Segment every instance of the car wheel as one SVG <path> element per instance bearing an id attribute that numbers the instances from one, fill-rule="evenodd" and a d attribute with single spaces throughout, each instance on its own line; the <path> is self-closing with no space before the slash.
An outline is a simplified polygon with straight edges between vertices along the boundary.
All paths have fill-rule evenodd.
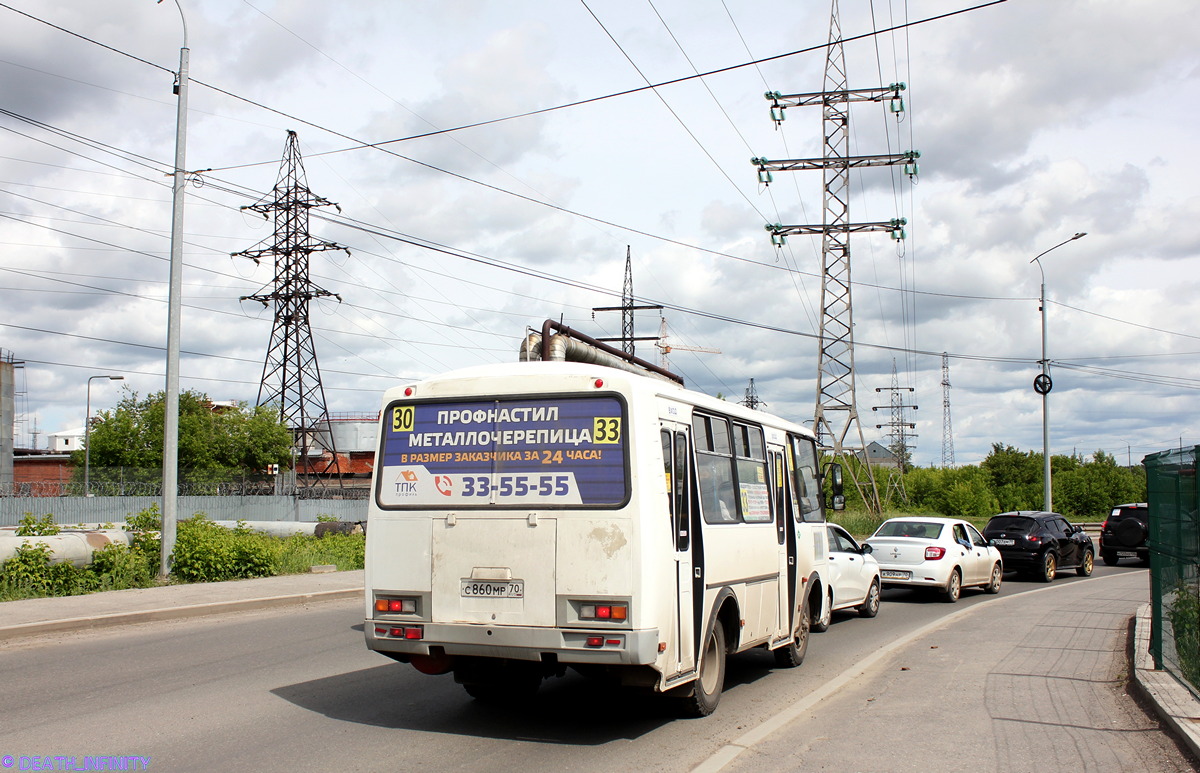
<path id="1" fill-rule="evenodd" d="M 722 693 L 725 674 L 725 640 L 723 627 L 718 619 L 714 625 L 705 642 L 700 658 L 698 676 L 693 685 L 690 695 L 683 699 L 685 715 L 692 717 L 702 717 L 710 715 L 718 705 Z"/>
<path id="2" fill-rule="evenodd" d="M 1076 570 L 1078 575 L 1082 577 L 1087 577 L 1091 575 L 1094 567 L 1094 556 L 1092 550 L 1086 550 L 1082 561 Z"/>
<path id="3" fill-rule="evenodd" d="M 998 594 L 1001 588 L 1003 571 L 1000 563 L 996 563 L 993 567 L 989 583 L 985 587 L 985 592 L 991 594 Z"/>
<path id="4" fill-rule="evenodd" d="M 1110 566 L 1117 566 L 1119 563 L 1119 556 L 1115 553 L 1106 552 L 1102 553 L 1101 557 L 1105 565 Z"/>
<path id="5" fill-rule="evenodd" d="M 776 666 L 782 668 L 792 668 L 801 664 L 805 657 L 808 644 L 811 623 L 807 597 L 799 613 L 798 626 L 797 632 L 789 643 L 773 651 Z"/>
<path id="6" fill-rule="evenodd" d="M 1052 551 L 1047 551 L 1043 557 L 1041 570 L 1037 578 L 1042 582 L 1049 583 L 1055 578 L 1057 570 L 1057 561 L 1056 556 Z"/>
<path id="7" fill-rule="evenodd" d="M 873 618 L 878 614 L 881 598 L 881 591 L 879 582 L 876 579 L 872 584 L 864 601 L 857 609 L 860 617 L 867 618 Z"/>
<path id="8" fill-rule="evenodd" d="M 827 631 L 831 622 L 833 601 L 832 596 L 832 589 L 826 595 L 819 616 L 811 622 L 811 630 L 818 633 Z"/>
<path id="9" fill-rule="evenodd" d="M 952 572 L 942 593 L 944 602 L 954 603 L 959 600 L 961 593 L 961 576 L 959 571 L 956 567 Z"/>

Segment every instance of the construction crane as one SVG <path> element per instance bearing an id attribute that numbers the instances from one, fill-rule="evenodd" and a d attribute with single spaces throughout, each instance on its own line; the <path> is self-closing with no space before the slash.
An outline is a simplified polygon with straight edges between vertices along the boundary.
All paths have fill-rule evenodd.
<path id="1" fill-rule="evenodd" d="M 665 317 L 661 317 L 660 332 L 656 345 L 659 350 L 660 356 L 660 366 L 665 370 L 670 370 L 670 365 L 669 354 L 673 351 L 689 351 L 720 354 L 722 350 L 711 348 L 686 346 L 680 345 L 672 345 L 667 343 L 669 336 L 667 323 Z"/>

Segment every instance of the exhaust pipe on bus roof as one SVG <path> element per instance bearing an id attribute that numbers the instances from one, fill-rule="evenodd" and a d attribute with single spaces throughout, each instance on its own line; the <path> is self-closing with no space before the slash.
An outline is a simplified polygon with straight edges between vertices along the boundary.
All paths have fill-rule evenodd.
<path id="1" fill-rule="evenodd" d="M 595 364 L 667 380 L 683 386 L 683 378 L 654 364 L 631 355 L 554 321 L 546 320 L 541 333 L 530 332 L 522 342 L 519 354 L 520 361 L 565 361 Z M 550 335 L 550 329 L 558 330 L 558 334 Z"/>

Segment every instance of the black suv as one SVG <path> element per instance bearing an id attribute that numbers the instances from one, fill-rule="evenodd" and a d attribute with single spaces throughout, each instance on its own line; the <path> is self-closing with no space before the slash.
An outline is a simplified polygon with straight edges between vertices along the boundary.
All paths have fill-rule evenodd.
<path id="1" fill-rule="evenodd" d="M 1094 549 L 1090 538 L 1081 527 L 1072 526 L 1061 514 L 1041 511 L 1019 511 L 999 514 L 990 519 L 983 532 L 984 536 L 1002 555 L 1005 568 L 1018 570 L 1032 575 L 1044 582 L 1052 581 L 1060 569 L 1075 569 L 1079 576 L 1090 576 L 1094 565 Z"/>
<path id="2" fill-rule="evenodd" d="M 1107 566 L 1116 566 L 1122 557 L 1135 557 L 1145 562 L 1149 562 L 1149 551 L 1147 545 L 1149 514 L 1148 503 L 1130 503 L 1115 506 L 1107 520 L 1103 523 L 1099 544 L 1101 558 Z"/>

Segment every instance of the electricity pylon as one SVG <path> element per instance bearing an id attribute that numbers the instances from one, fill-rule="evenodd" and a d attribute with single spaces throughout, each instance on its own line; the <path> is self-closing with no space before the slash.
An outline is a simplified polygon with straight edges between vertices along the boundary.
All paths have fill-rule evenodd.
<path id="1" fill-rule="evenodd" d="M 952 467 L 954 463 L 954 445 L 951 419 L 950 396 L 950 385 L 948 354 L 944 352 L 942 356 L 943 416 L 942 457 L 940 465 L 944 468 Z"/>
<path id="2" fill-rule="evenodd" d="M 324 455 L 314 450 L 319 437 L 321 447 L 329 451 L 331 458 L 318 472 L 334 475 L 341 486 L 340 465 L 326 407 L 326 401 L 309 321 L 309 303 L 315 299 L 333 297 L 341 302 L 341 296 L 314 285 L 309 278 L 309 256 L 314 252 L 330 250 L 349 250 L 337 244 L 313 238 L 309 232 L 309 209 L 323 206 L 337 206 L 308 190 L 296 133 L 289 129 L 279 175 L 270 200 L 243 207 L 266 216 L 273 215 L 275 228 L 270 244 L 233 254 L 258 262 L 266 256 L 275 262 L 275 275 L 271 291 L 241 297 L 274 307 L 274 320 L 258 394 L 257 405 L 278 406 L 280 421 L 291 429 L 299 462 L 312 472 L 312 457 Z"/>
<path id="3" fill-rule="evenodd" d="M 904 238 L 904 217 L 880 222 L 852 223 L 849 216 L 849 173 L 852 168 L 901 165 L 910 177 L 917 173 L 918 151 L 884 155 L 854 156 L 849 155 L 849 102 L 890 102 L 891 112 L 900 113 L 903 109 L 903 82 L 880 88 L 848 89 L 837 0 L 833 0 L 823 92 L 784 95 L 779 92 L 766 92 L 766 98 L 772 103 L 771 116 L 778 126 L 784 120 L 786 107 L 821 105 L 823 112 L 823 156 L 819 158 L 774 161 L 764 158 L 753 158 L 761 184 L 769 184 L 775 171 L 818 170 L 823 171 L 823 222 L 818 225 L 767 224 L 773 244 L 781 247 L 789 234 L 821 235 L 822 239 L 822 272 L 820 350 L 814 429 L 822 446 L 836 459 L 853 455 L 862 459 L 864 474 L 860 481 L 854 465 L 848 465 L 851 477 L 869 511 L 876 516 L 883 512 L 878 490 L 867 455 L 856 403 L 849 237 L 852 233 L 887 231 L 896 239 Z"/>
<path id="4" fill-rule="evenodd" d="M 891 386 L 887 388 L 876 388 L 876 392 L 890 391 L 889 406 L 878 406 L 872 407 L 873 412 L 882 408 L 890 408 L 890 421 L 885 424 L 875 424 L 876 429 L 888 428 L 888 436 L 892 439 L 888 447 L 897 460 L 897 474 L 888 473 L 888 484 L 884 501 L 892 501 L 893 494 L 903 500 L 907 499 L 902 476 L 908 469 L 912 446 L 908 440 L 917 438 L 916 433 L 908 431 L 915 428 L 915 424 L 906 420 L 905 409 L 917 410 L 919 406 L 904 404 L 902 391 L 914 392 L 913 387 L 899 387 L 895 358 L 893 361 Z"/>
<path id="5" fill-rule="evenodd" d="M 662 310 L 662 305 L 635 305 L 634 300 L 630 248 L 627 244 L 624 286 L 623 285 L 622 305 L 618 307 L 599 307 L 593 308 L 593 316 L 595 311 L 622 311 L 622 335 L 619 339 L 610 337 L 595 339 L 602 341 L 622 341 L 622 351 L 631 356 L 635 354 L 635 340 L 656 340 L 654 336 L 642 337 L 635 337 L 634 310 Z"/>

